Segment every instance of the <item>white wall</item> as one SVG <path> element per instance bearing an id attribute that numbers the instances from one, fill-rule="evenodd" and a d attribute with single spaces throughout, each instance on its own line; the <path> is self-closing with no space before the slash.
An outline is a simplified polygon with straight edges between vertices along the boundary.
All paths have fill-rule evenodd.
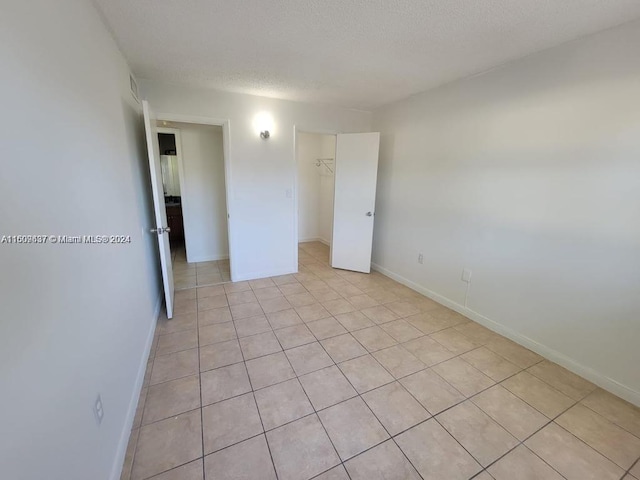
<path id="1" fill-rule="evenodd" d="M 335 158 L 335 135 L 327 135 L 298 132 L 297 142 L 298 154 L 298 234 L 300 242 L 309 241 L 320 241 L 329 244 L 331 240 L 333 217 L 333 193 L 334 177 L 324 165 L 316 166 L 318 159 Z"/>
<path id="2" fill-rule="evenodd" d="M 320 181 L 321 177 L 315 164 L 316 159 L 321 157 L 322 148 L 320 135 L 298 132 L 297 139 L 298 181 L 297 185 L 298 201 L 298 238 L 299 242 L 314 241 L 320 239 Z"/>
<path id="3" fill-rule="evenodd" d="M 171 124 L 180 130 L 181 145 L 184 177 L 183 182 L 182 202 L 187 262 L 202 262 L 228 258 L 227 218 L 223 140 L 222 128 L 217 126 L 180 123 Z"/>
<path id="4" fill-rule="evenodd" d="M 294 152 L 294 124 L 302 131 L 331 132 L 362 132 L 371 130 L 371 114 L 367 112 L 293 102 L 248 95 L 220 92 L 208 89 L 189 88 L 163 83 L 144 81 L 141 86 L 152 107 L 161 117 L 163 113 L 228 119 L 230 126 L 229 153 L 231 179 L 228 185 L 230 196 L 229 208 L 230 216 L 232 267 L 237 280 L 289 273 L 297 271 L 297 232 L 295 228 L 296 211 L 293 195 L 296 167 Z M 254 116 L 263 110 L 272 113 L 275 123 L 270 140 L 261 140 L 253 125 Z"/>
<path id="5" fill-rule="evenodd" d="M 374 128 L 382 132 L 373 259 L 379 266 L 454 305 L 472 315 L 640 405 L 640 317 L 640 65 L 636 49 L 640 42 L 640 23 L 635 22 L 517 61 L 481 76 L 460 81 L 385 107 L 374 113 Z M 467 299 L 461 275 L 464 266 L 474 271 Z M 418 252 L 424 253 L 424 266 L 417 263 Z"/>
<path id="6" fill-rule="evenodd" d="M 3 1 L 0 19 L 0 101 L 4 113 L 0 120 L 0 141 L 3 151 L 0 212 L 2 234 L 131 234 L 130 245 L 0 245 L 0 303 L 2 310 L 0 317 L 0 477 L 13 480 L 54 479 L 78 480 L 118 478 L 142 378 L 156 318 L 159 295 L 156 239 L 145 231 L 152 225 L 148 188 L 149 183 L 139 106 L 130 96 L 128 68 L 91 3 L 83 0 L 11 0 Z M 92 409 L 98 392 L 102 395 L 105 415 L 100 427 L 96 424 Z"/>
<path id="7" fill-rule="evenodd" d="M 334 192 L 335 178 L 334 174 L 335 170 L 335 160 L 336 138 L 334 135 L 323 135 L 321 141 L 321 158 L 331 158 L 334 160 L 331 168 L 332 172 L 330 172 L 326 169 L 322 169 L 323 173 L 320 178 L 320 191 L 319 195 L 320 201 L 320 223 L 319 228 L 321 241 L 330 245 L 332 240 L 333 224 Z"/>

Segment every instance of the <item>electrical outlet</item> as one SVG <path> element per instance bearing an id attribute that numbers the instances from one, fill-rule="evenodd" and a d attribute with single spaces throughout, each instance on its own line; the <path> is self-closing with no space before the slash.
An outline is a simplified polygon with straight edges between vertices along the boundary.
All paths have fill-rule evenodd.
<path id="1" fill-rule="evenodd" d="M 463 269 L 462 277 L 462 281 L 467 282 L 465 283 L 470 283 L 472 274 L 472 271 L 469 269 Z"/>
<path id="2" fill-rule="evenodd" d="M 418 256 L 418 262 L 419 264 L 423 264 L 424 262 L 424 258 L 422 253 L 419 253 Z"/>
<path id="3" fill-rule="evenodd" d="M 97 398 L 94 405 L 94 413 L 97 424 L 100 425 L 104 416 L 104 411 L 102 402 L 100 394 L 98 394 Z"/>

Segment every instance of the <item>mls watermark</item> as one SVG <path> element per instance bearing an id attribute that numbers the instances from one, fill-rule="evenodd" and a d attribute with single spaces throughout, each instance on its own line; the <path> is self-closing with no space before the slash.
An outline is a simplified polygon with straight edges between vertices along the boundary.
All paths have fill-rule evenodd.
<path id="1" fill-rule="evenodd" d="M 114 244 L 128 244 L 132 241 L 130 235 L 2 235 L 0 238 L 0 244 L 92 244 L 90 245 L 99 244 L 109 245 Z"/>

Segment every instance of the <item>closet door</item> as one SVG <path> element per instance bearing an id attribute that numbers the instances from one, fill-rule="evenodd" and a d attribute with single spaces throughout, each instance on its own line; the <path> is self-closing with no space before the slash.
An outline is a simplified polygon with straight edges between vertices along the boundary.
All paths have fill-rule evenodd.
<path id="1" fill-rule="evenodd" d="M 370 273 L 374 219 L 380 133 L 347 134 L 337 134 L 335 162 L 335 186 L 333 232 L 331 248 L 331 267 L 367 273 Z"/>

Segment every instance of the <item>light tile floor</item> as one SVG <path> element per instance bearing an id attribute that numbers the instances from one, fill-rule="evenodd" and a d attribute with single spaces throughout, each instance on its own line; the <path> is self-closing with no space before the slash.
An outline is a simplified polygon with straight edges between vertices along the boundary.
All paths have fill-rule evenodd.
<path id="1" fill-rule="evenodd" d="M 171 249 L 174 282 L 175 290 L 182 290 L 203 286 L 218 285 L 230 281 L 230 268 L 229 259 L 225 260 L 191 263 L 187 263 L 186 254 L 184 244 L 181 244 Z"/>
<path id="2" fill-rule="evenodd" d="M 175 318 L 159 322 L 122 475 L 124 480 L 301 479 L 482 479 L 511 480 L 515 479 L 640 480 L 640 410 L 560 367 L 376 272 L 368 275 L 330 269 L 327 248 L 320 243 L 300 244 L 300 273 L 293 275 L 177 291 Z"/>

